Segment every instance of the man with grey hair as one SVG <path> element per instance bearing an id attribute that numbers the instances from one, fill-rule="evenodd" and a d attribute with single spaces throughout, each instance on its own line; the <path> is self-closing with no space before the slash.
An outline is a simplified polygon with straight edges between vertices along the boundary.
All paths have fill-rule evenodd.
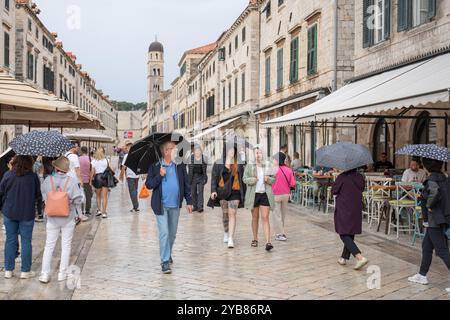
<path id="1" fill-rule="evenodd" d="M 184 198 L 187 203 L 187 209 L 188 213 L 192 214 L 192 202 L 190 186 L 185 163 L 175 163 L 177 156 L 178 149 L 174 142 L 165 142 L 161 148 L 162 158 L 158 163 L 154 163 L 150 165 L 146 182 L 146 187 L 152 191 L 151 207 L 156 216 L 159 234 L 161 266 L 163 274 L 170 274 L 172 270 L 170 266 L 173 262 L 172 255 L 172 251 L 176 236 L 180 212 Z"/>

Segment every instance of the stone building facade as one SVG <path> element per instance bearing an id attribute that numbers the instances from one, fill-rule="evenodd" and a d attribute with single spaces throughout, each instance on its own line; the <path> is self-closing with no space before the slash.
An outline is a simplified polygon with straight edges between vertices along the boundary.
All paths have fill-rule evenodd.
<path id="1" fill-rule="evenodd" d="M 96 87 L 95 82 L 86 71 L 82 70 L 82 66 L 76 63 L 76 56 L 71 52 L 65 51 L 63 44 L 57 37 L 57 33 L 49 31 L 39 18 L 40 10 L 36 5 L 29 0 L 2 0 L 3 4 L 9 3 L 9 11 L 2 7 L 2 30 L 7 26 L 10 36 L 10 60 L 11 68 L 4 68 L 15 78 L 32 86 L 41 92 L 55 96 L 99 118 L 105 127 L 105 134 L 117 140 L 117 113 L 108 96 Z M 7 133 L 9 142 L 12 138 L 11 129 L 7 126 L 2 126 L 0 133 L 2 137 Z M 21 126 L 15 126 L 14 135 L 28 131 Z M 64 129 L 65 133 L 72 132 L 78 129 Z M 108 152 L 112 152 L 113 144 L 107 146 Z"/>
<path id="2" fill-rule="evenodd" d="M 118 133 L 119 139 L 118 146 L 124 146 L 127 141 L 135 142 L 143 138 L 142 117 L 142 111 L 118 111 Z"/>
<path id="3" fill-rule="evenodd" d="M 326 0 L 304 1 L 266 1 L 259 1 L 261 25 L 260 30 L 261 37 L 259 109 L 255 110 L 260 123 L 286 114 L 309 105 L 334 90 L 342 86 L 345 79 L 352 77 L 353 73 L 354 23 L 354 0 L 344 0 L 330 1 Z M 258 130 L 262 145 L 266 148 L 268 156 L 278 151 L 281 145 L 288 145 L 290 154 L 298 151 L 306 164 L 311 163 L 311 150 L 312 128 L 305 126 L 296 126 L 277 129 L 262 129 Z M 334 38 L 337 19 L 337 44 Z M 324 140 L 329 140 L 333 138 L 330 132 Z"/>
<path id="4" fill-rule="evenodd" d="M 361 78 L 392 69 L 402 65 L 407 65 L 436 54 L 450 52 L 450 2 L 443 0 L 406 1 L 402 0 L 381 1 L 355 2 L 355 50 L 354 54 L 355 66 L 354 76 Z M 420 108 L 410 110 L 406 115 L 418 117 L 409 119 L 369 119 L 373 124 L 358 127 L 357 136 L 358 142 L 370 146 L 375 158 L 378 158 L 381 152 L 387 152 L 391 161 L 395 161 L 397 167 L 404 168 L 408 166 L 408 157 L 395 157 L 394 150 L 406 144 L 415 143 L 435 143 L 445 145 L 445 126 L 449 127 L 450 123 L 444 119 L 433 119 L 429 117 L 450 115 L 448 111 L 438 110 L 445 106 L 441 103 L 425 105 Z M 379 23 L 380 28 L 372 32 L 364 29 L 364 19 L 363 12 L 368 9 L 370 14 L 370 5 L 378 5 L 385 8 L 384 12 L 375 8 L 375 13 L 385 24 Z M 401 109 L 382 113 L 393 116 L 399 114 Z M 450 133 L 448 129 L 447 144 L 450 138 Z"/>
<path id="5" fill-rule="evenodd" d="M 15 3 L 11 0 L 1 0 L 0 5 L 0 70 L 12 76 L 15 74 L 15 58 L 14 60 L 15 52 L 15 25 L 16 21 L 15 16 Z M 15 126 L 1 126 L 0 131 L 0 153 L 7 149 L 9 143 L 15 134 Z"/>

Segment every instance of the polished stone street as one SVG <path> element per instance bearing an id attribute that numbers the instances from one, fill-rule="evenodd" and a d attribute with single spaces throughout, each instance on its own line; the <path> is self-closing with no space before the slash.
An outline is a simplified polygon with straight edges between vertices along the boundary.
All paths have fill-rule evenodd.
<path id="1" fill-rule="evenodd" d="M 287 219 L 287 243 L 274 242 L 275 249 L 268 254 L 262 245 L 258 248 L 251 248 L 251 217 L 248 211 L 240 210 L 238 214 L 238 224 L 235 249 L 228 249 L 222 241 L 221 211 L 217 209 L 213 210 L 208 208 L 205 213 L 188 215 L 183 208 L 174 255 L 173 275 L 164 275 L 160 272 L 156 222 L 147 201 L 141 201 L 142 214 L 137 215 L 128 212 L 131 206 L 126 185 L 121 183 L 111 194 L 108 220 L 94 219 L 77 227 L 73 247 L 71 263 L 81 268 L 80 282 L 78 288 L 54 280 L 47 285 L 40 284 L 37 279 L 25 280 L 0 278 L 0 299 L 73 299 L 77 300 L 108 299 L 450 299 L 444 289 L 450 286 L 449 274 L 442 262 L 436 258 L 429 276 L 430 286 L 410 285 L 406 279 L 417 272 L 420 261 L 420 242 L 414 248 L 409 245 L 408 237 L 395 241 L 382 235 L 367 231 L 356 240 L 363 252 L 370 260 L 369 269 L 381 272 L 380 289 L 370 289 L 367 270 L 353 271 L 352 264 L 344 267 L 336 264 L 342 248 L 339 237 L 334 233 L 331 216 L 292 206 Z M 45 234 L 43 224 L 36 224 L 33 243 L 33 271 L 40 272 Z M 55 257 L 52 266 L 56 278 L 59 259 Z M 0 232 L 0 246 L 4 246 L 4 234 Z M 1 271 L 3 271 L 3 253 L 0 258 Z"/>

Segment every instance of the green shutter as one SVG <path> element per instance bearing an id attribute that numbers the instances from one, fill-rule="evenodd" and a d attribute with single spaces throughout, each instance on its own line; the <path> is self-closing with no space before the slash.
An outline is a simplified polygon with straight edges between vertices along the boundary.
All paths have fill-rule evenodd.
<path id="1" fill-rule="evenodd" d="M 283 57 L 284 52 L 283 48 L 279 48 L 277 52 L 277 89 L 278 89 L 282 88 L 283 84 L 283 62 L 284 64 Z"/>
<path id="2" fill-rule="evenodd" d="M 374 17 L 373 18 L 373 13 L 370 9 L 373 5 L 374 4 L 373 0 L 363 0 L 363 48 L 365 48 L 370 47 L 373 43 L 373 32 L 374 32 L 373 28 L 370 28 L 369 24 L 374 22 L 373 21 Z"/>
<path id="3" fill-rule="evenodd" d="M 265 75 L 265 94 L 270 94 L 270 60 L 270 56 L 266 58 Z"/>
<path id="4" fill-rule="evenodd" d="M 315 74 L 317 70 L 317 25 L 318 24 L 314 25 L 308 29 L 308 63 L 307 61 L 308 67 L 308 75 Z"/>
<path id="5" fill-rule="evenodd" d="M 410 19 L 412 8 L 412 4 L 410 0 L 398 0 L 398 22 L 397 31 L 402 31 L 406 30 L 410 27 L 410 23 L 411 19 Z"/>
<path id="6" fill-rule="evenodd" d="M 298 79 L 298 37 L 291 41 L 291 54 L 290 73 L 290 82 L 296 82 Z"/>
<path id="7" fill-rule="evenodd" d="M 384 27 L 385 31 L 384 38 L 385 40 L 389 38 L 390 37 L 391 23 L 391 0 L 385 0 L 384 7 Z"/>
<path id="8" fill-rule="evenodd" d="M 436 0 L 429 0 L 428 11 L 428 17 L 430 20 L 434 17 L 436 16 Z"/>
<path id="9" fill-rule="evenodd" d="M 245 73 L 243 73 L 242 76 L 242 94 L 241 92 L 242 97 L 240 98 L 242 98 L 242 102 L 245 102 Z"/>

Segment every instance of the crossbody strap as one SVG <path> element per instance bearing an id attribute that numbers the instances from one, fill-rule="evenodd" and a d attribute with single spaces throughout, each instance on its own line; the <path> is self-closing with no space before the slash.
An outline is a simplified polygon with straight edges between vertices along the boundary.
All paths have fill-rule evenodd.
<path id="1" fill-rule="evenodd" d="M 283 176 L 284 176 L 287 183 L 290 188 L 291 186 L 288 179 L 287 178 L 287 177 L 282 169 L 282 167 L 279 168 L 280 170 L 283 174 Z"/>

